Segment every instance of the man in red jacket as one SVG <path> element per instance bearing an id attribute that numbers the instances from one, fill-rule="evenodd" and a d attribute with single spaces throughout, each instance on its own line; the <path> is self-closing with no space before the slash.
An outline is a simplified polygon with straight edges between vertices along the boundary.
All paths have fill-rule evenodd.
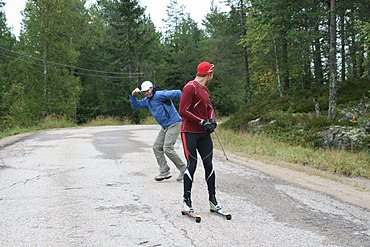
<path id="1" fill-rule="evenodd" d="M 193 179 L 197 164 L 197 150 L 203 161 L 208 189 L 210 206 L 212 210 L 220 210 L 221 208 L 216 199 L 215 194 L 215 174 L 212 163 L 213 151 L 213 143 L 210 135 L 217 126 L 215 119 L 215 115 L 208 89 L 206 85 L 213 79 L 214 65 L 204 61 L 197 66 L 197 74 L 194 80 L 189 81 L 184 87 L 182 91 L 182 96 L 180 102 L 179 113 L 182 118 L 181 131 L 181 136 L 185 155 L 187 162 L 187 168 L 184 175 L 184 201 L 183 203 L 184 211 L 193 211 L 191 199 L 191 192 Z"/>

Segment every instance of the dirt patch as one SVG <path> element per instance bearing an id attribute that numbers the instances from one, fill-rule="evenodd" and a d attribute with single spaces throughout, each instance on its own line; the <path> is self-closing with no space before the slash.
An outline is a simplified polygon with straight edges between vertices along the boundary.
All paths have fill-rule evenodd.
<path id="1" fill-rule="evenodd" d="M 305 166 L 287 163 L 280 166 L 249 159 L 232 153 L 227 153 L 229 161 L 237 164 L 244 165 L 261 172 L 307 188 L 327 194 L 337 198 L 345 202 L 365 208 L 370 209 L 370 180 L 359 178 L 351 178 L 339 176 Z M 224 159 L 223 154 L 220 150 L 215 150 L 215 155 L 220 156 L 219 159 Z"/>

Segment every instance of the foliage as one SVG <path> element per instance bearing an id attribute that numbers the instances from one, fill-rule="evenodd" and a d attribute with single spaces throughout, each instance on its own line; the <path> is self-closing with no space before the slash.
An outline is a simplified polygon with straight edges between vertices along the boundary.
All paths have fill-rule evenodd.
<path id="1" fill-rule="evenodd" d="M 167 19 L 165 19 L 165 30 L 163 36 L 163 49 L 164 55 L 161 66 L 161 70 L 163 81 L 158 83 L 163 87 L 167 89 L 181 89 L 187 82 L 195 77 L 197 64 L 203 59 L 204 50 L 203 52 L 202 42 L 204 39 L 204 32 L 198 28 L 197 23 L 191 19 L 189 13 L 184 13 L 184 7 L 178 4 L 177 0 L 171 0 L 169 5 L 167 7 Z"/>
<path id="2" fill-rule="evenodd" d="M 17 92 L 19 97 L 15 97 L 13 101 L 8 105 L 12 105 L 12 110 L 9 114 L 18 124 L 22 124 L 26 126 L 34 124 L 47 115 L 62 115 L 70 118 L 74 118 L 77 103 L 80 89 L 79 80 L 72 73 L 72 65 L 76 63 L 78 53 L 78 49 L 82 44 L 79 38 L 81 30 L 80 28 L 83 24 L 84 8 L 82 2 L 78 0 L 70 1 L 67 4 L 61 1 L 51 1 L 44 0 L 36 2 L 32 1 L 27 2 L 24 14 L 24 26 L 17 49 L 6 51 L 15 58 L 9 63 L 11 64 L 8 82 L 11 86 L 9 88 L 8 95 Z M 60 21 L 68 19 L 68 22 Z"/>
<path id="3" fill-rule="evenodd" d="M 241 34 L 240 33 L 239 26 L 237 31 L 234 27 L 240 24 L 235 14 L 229 14 L 221 13 L 216 6 L 212 6 L 210 11 L 206 16 L 204 24 L 206 28 L 205 30 L 208 38 L 202 42 L 204 49 L 204 59 L 210 61 L 215 64 L 215 74 L 211 84 L 210 85 L 210 89 L 216 110 L 221 115 L 226 116 L 235 113 L 243 104 L 247 94 L 242 72 L 243 70 L 243 58 L 241 55 L 243 51 L 242 47 L 239 44 Z"/>
<path id="4" fill-rule="evenodd" d="M 229 119 L 224 125 L 224 127 L 238 131 L 257 132 L 263 132 L 277 140 L 286 142 L 295 145 L 299 145 L 305 147 L 322 147 L 322 140 L 318 133 L 320 131 L 331 125 L 348 126 L 357 126 L 364 129 L 365 125 L 370 123 L 370 118 L 368 112 L 369 105 L 361 104 L 366 108 L 363 112 L 357 111 L 349 116 L 351 118 L 346 117 L 350 112 L 341 113 L 336 119 L 332 120 L 327 119 L 324 113 L 328 108 L 321 107 L 321 115 L 317 116 L 314 110 L 313 98 L 318 98 L 320 106 L 327 106 L 327 100 L 328 88 L 299 91 L 292 92 L 282 97 L 275 95 L 262 95 L 253 99 L 249 105 Z M 360 104 L 365 92 L 370 91 L 370 84 L 369 80 L 354 80 L 341 83 L 338 100 L 341 110 L 347 106 Z M 258 118 L 258 128 L 252 123 Z M 353 121 L 353 119 L 360 119 L 360 121 Z"/>
<path id="5" fill-rule="evenodd" d="M 17 97 L 16 89 L 12 89 L 12 86 L 8 84 L 9 76 L 9 65 L 12 61 L 12 57 L 6 54 L 6 51 L 13 49 L 16 41 L 14 36 L 11 34 L 10 30 L 6 25 L 6 18 L 3 9 L 4 2 L 0 0 L 0 55 L 1 53 L 0 60 L 0 119 L 0 131 L 14 126 L 15 121 L 11 109 L 13 105 L 13 97 Z M 13 106 L 16 108 L 18 106 Z"/>
<path id="6" fill-rule="evenodd" d="M 82 49 L 82 55 L 79 61 L 79 65 L 84 68 L 91 68 L 95 73 L 82 74 L 80 77 L 83 86 L 82 95 L 80 99 L 77 113 L 78 117 L 77 121 L 83 123 L 95 118 L 100 115 L 123 117 L 137 118 L 137 114 L 131 110 L 128 98 L 129 93 L 136 87 L 140 85 L 141 81 L 151 79 L 155 73 L 155 64 L 159 60 L 160 48 L 159 37 L 151 20 L 144 15 L 144 9 L 134 0 L 110 1 L 100 1 L 89 10 L 90 14 L 99 25 L 91 37 L 94 42 Z"/>

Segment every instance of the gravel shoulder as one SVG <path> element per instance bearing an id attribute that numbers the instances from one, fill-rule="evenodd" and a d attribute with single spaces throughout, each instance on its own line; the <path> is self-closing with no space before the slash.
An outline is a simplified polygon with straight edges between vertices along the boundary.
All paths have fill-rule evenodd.
<path id="1" fill-rule="evenodd" d="M 370 209 L 370 180 L 359 178 L 353 178 L 335 175 L 308 167 L 292 164 L 287 164 L 284 166 L 274 165 L 242 157 L 239 155 L 227 152 L 228 160 L 243 165 L 244 165 L 261 172 L 298 185 L 327 194 L 339 199 L 344 202 L 359 206 L 363 208 Z M 215 150 L 215 155 L 219 156 L 223 156 L 223 153 L 219 150 Z M 218 157 L 221 159 L 226 159 L 223 157 Z"/>

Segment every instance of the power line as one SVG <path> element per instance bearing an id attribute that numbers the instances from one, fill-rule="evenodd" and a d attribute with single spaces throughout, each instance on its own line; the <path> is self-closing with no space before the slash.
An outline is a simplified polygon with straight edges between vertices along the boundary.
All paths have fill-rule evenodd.
<path id="1" fill-rule="evenodd" d="M 0 50 L 2 50 L 16 55 L 19 57 L 16 57 L 2 53 L 5 56 L 18 59 L 20 57 L 31 59 L 45 63 L 63 67 L 75 70 L 79 70 L 73 72 L 76 74 L 81 74 L 89 76 L 94 76 L 102 78 L 113 78 L 111 79 L 118 78 L 136 78 L 140 76 L 143 76 L 144 74 L 140 72 L 113 72 L 97 70 L 84 68 L 70 65 L 62 63 L 52 61 L 36 57 L 29 55 L 25 55 L 9 49 L 0 46 Z M 44 64 L 34 63 L 32 63 L 40 66 L 44 66 Z M 79 71 L 82 71 L 93 72 L 91 73 L 77 72 Z M 24 62 L 25 60 L 20 59 Z M 102 74 L 104 75 L 98 75 L 100 74 L 98 73 Z M 118 75 L 116 76 L 113 75 Z"/>
<path id="2" fill-rule="evenodd" d="M 116 76 L 102 75 L 87 73 L 75 71 L 74 70 L 73 74 L 84 75 L 84 76 L 95 77 L 109 79 L 114 79 L 131 78 L 138 78 L 136 77 L 141 76 L 144 74 L 136 73 L 127 73 L 124 77 L 122 76 Z"/>
<path id="3" fill-rule="evenodd" d="M 129 74 L 125 76 L 116 76 L 102 75 L 87 73 L 75 71 L 73 71 L 73 74 L 83 75 L 85 76 L 94 77 L 102 79 L 117 80 L 121 80 L 125 78 L 136 78 L 139 76 L 135 75 L 138 73 L 135 73 L 132 75 Z M 40 67 L 44 67 L 44 64 L 38 63 L 35 61 L 28 61 L 19 57 L 14 56 L 2 53 L 0 53 L 0 55 L 10 58 L 15 59 L 29 63 Z"/>

